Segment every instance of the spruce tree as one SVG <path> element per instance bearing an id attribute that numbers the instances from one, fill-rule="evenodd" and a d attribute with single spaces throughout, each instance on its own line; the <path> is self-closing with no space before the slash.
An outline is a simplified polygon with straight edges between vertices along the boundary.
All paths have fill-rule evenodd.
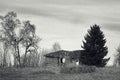
<path id="1" fill-rule="evenodd" d="M 95 24 L 96 25 L 94 25 L 91 27 L 90 28 L 88 31 L 88 34 L 84 37 L 85 39 L 85 41 L 83 41 L 83 46 L 81 47 L 85 50 L 84 51 L 81 55 L 81 60 L 83 64 L 88 65 L 96 66 L 101 67 L 105 66 L 108 61 L 110 58 L 104 59 L 104 58 L 107 54 L 108 53 L 108 49 L 106 45 L 105 47 L 106 39 L 105 40 L 104 35 L 102 31 L 101 31 L 99 26 Z"/>

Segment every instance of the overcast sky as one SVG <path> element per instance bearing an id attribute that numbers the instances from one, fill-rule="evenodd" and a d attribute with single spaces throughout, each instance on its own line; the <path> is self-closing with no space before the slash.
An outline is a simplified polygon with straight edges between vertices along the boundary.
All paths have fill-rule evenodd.
<path id="1" fill-rule="evenodd" d="M 111 56 L 112 57 L 110 62 L 108 63 L 112 64 L 113 59 L 113 55 L 116 53 L 116 49 L 120 43 L 120 0 L 0 0 L 0 14 L 3 15 L 7 13 L 9 11 L 13 11 L 17 12 L 19 18 L 23 20 L 31 20 L 31 23 L 36 25 L 37 33 L 37 35 L 43 39 L 40 44 L 42 48 L 51 48 L 53 43 L 55 42 L 59 42 L 62 48 L 62 49 L 69 50 L 76 50 L 81 49 L 82 41 L 83 39 L 84 41 L 84 36 L 91 25 L 92 26 L 93 24 L 97 24 L 101 26 L 101 30 L 104 31 L 105 36 L 107 40 L 107 44 L 106 45 L 108 46 L 109 50 L 108 56 Z"/>

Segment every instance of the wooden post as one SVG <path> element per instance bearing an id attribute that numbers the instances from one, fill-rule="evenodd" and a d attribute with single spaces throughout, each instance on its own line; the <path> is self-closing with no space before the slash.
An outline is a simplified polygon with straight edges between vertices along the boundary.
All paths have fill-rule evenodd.
<path id="1" fill-rule="evenodd" d="M 59 57 L 58 59 L 58 67 L 59 65 Z"/>

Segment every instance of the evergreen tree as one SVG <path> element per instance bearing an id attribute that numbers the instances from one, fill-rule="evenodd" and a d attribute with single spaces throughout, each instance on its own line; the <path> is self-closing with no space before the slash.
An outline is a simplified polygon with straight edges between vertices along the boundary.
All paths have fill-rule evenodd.
<path id="1" fill-rule="evenodd" d="M 99 26 L 95 24 L 94 26 L 93 24 L 92 28 L 91 26 L 89 31 L 88 29 L 88 33 L 85 37 L 85 41 L 83 41 L 83 45 L 82 48 L 84 49 L 84 53 L 81 54 L 81 60 L 83 64 L 96 66 L 101 67 L 105 66 L 108 61 L 110 58 L 106 59 L 103 58 L 107 55 L 108 51 L 108 48 L 105 46 L 106 40 L 104 37 L 104 35 L 102 31 L 101 31 Z"/>

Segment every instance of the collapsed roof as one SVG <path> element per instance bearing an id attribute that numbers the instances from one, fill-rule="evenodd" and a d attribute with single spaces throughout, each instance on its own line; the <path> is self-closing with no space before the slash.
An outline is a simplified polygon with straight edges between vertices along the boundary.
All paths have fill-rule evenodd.
<path id="1" fill-rule="evenodd" d="M 58 51 L 49 53 L 43 56 L 50 58 L 63 58 L 67 56 L 73 59 L 80 58 L 80 56 L 83 51 L 84 50 L 78 50 L 72 51 L 60 50 Z"/>

